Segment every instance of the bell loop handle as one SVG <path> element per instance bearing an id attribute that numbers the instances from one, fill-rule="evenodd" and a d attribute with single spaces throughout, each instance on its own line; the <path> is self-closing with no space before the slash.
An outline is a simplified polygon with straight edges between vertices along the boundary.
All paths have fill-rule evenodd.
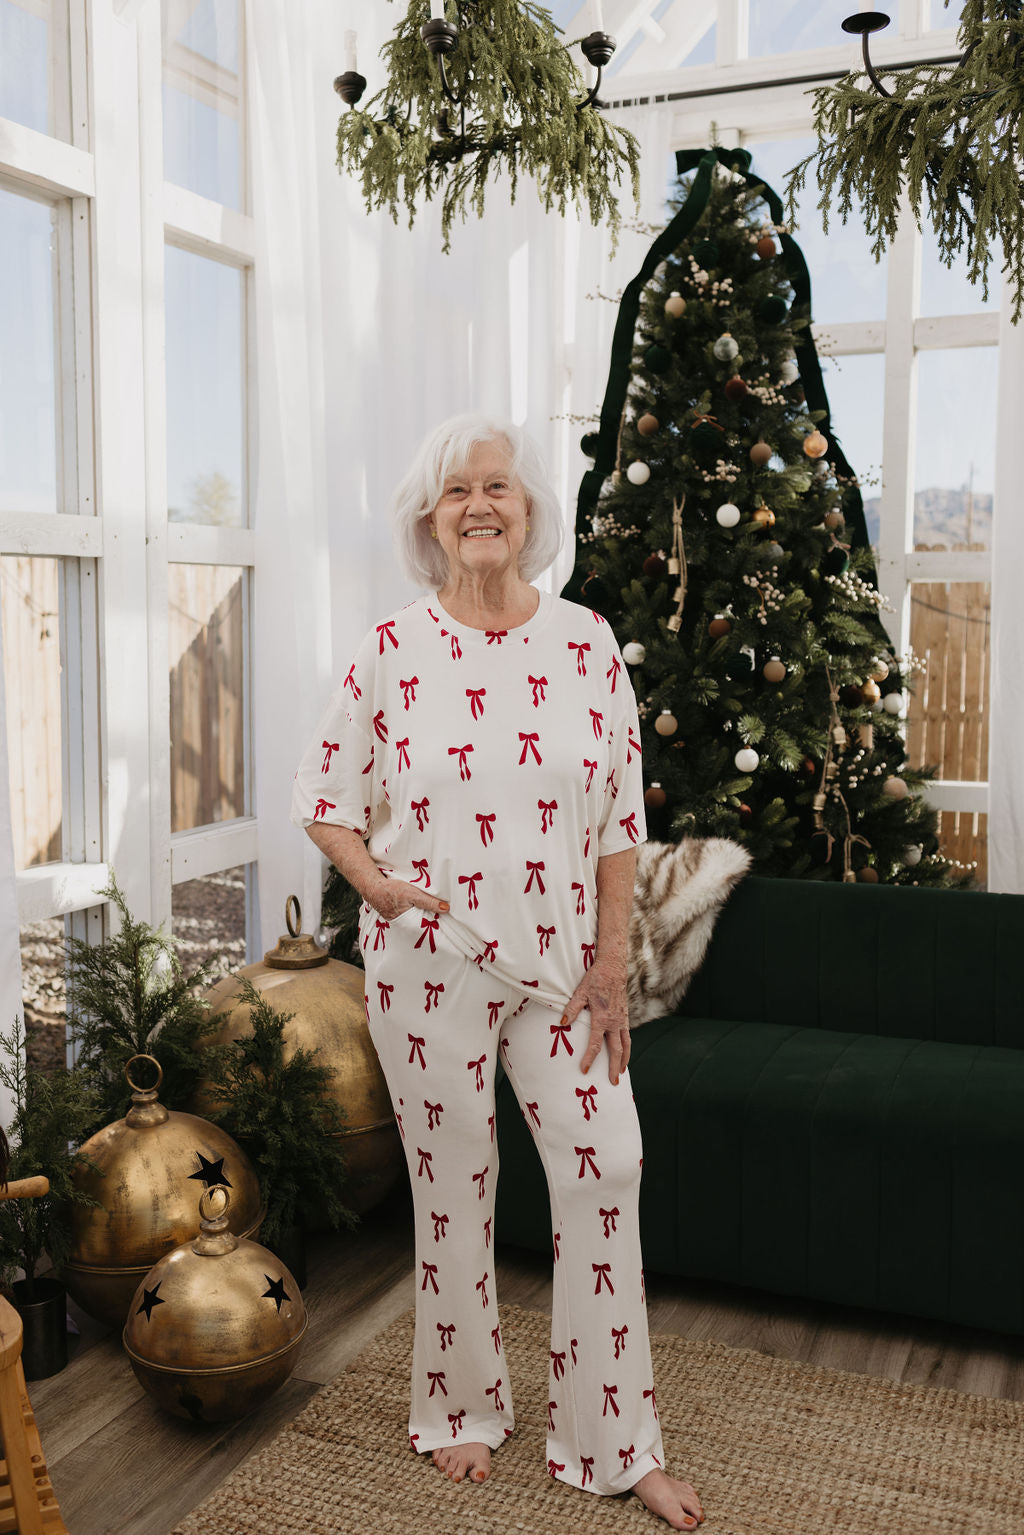
<path id="1" fill-rule="evenodd" d="M 238 1239 L 229 1229 L 227 1212 L 231 1199 L 231 1190 L 223 1184 L 214 1184 L 204 1190 L 199 1199 L 200 1232 L 193 1242 L 191 1250 L 197 1255 L 207 1257 L 222 1257 L 238 1248 Z"/>
<path id="2" fill-rule="evenodd" d="M 300 936 L 302 929 L 302 916 L 301 907 L 298 897 L 293 894 L 286 899 L 285 912 L 285 920 L 289 935 L 294 938 Z M 294 909 L 294 922 L 292 915 Z"/>
<path id="3" fill-rule="evenodd" d="M 199 1199 L 199 1213 L 202 1220 L 211 1223 L 218 1222 L 226 1216 L 231 1199 L 230 1189 L 222 1184 L 214 1184 L 204 1190 Z"/>
<path id="4" fill-rule="evenodd" d="M 164 1075 L 163 1070 L 158 1060 L 152 1055 L 145 1053 L 138 1053 L 129 1058 L 125 1063 L 123 1069 L 126 1080 L 134 1093 L 155 1097 L 159 1091 Z M 155 1067 L 157 1075 L 154 1083 L 149 1087 L 144 1087 L 133 1080 L 130 1070 L 134 1063 L 139 1060 L 148 1061 Z"/>

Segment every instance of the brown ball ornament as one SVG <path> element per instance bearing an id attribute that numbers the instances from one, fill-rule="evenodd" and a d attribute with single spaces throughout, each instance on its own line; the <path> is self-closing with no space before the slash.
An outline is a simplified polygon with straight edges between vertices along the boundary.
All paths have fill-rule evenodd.
<path id="1" fill-rule="evenodd" d="M 824 519 L 824 526 L 833 531 L 840 531 L 845 525 L 845 518 L 842 512 L 837 509 L 827 512 Z"/>
<path id="2" fill-rule="evenodd" d="M 859 707 L 864 701 L 860 686 L 856 684 L 846 684 L 840 690 L 840 697 L 843 704 L 850 708 Z"/>
<path id="3" fill-rule="evenodd" d="M 883 793 L 895 800 L 902 800 L 907 797 L 910 791 L 906 782 L 898 776 L 892 776 L 884 780 L 882 787 Z"/>
<path id="4" fill-rule="evenodd" d="M 665 313 L 675 318 L 679 317 L 685 312 L 686 306 L 686 300 L 679 292 L 673 291 L 665 302 L 664 307 Z"/>
<path id="5" fill-rule="evenodd" d="M 766 506 L 762 505 L 755 509 L 752 515 L 752 520 L 757 523 L 766 528 L 774 527 L 776 520 L 774 512 Z"/>
<path id="6" fill-rule="evenodd" d="M 767 260 L 776 255 L 777 249 L 775 242 L 771 235 L 766 234 L 759 239 L 756 244 L 755 249 L 758 256 L 761 260 Z"/>
<path id="7" fill-rule="evenodd" d="M 809 757 L 804 757 L 802 764 L 802 769 L 809 776 L 814 775 L 817 770 L 817 765 L 813 759 Z"/>
<path id="8" fill-rule="evenodd" d="M 740 822 L 744 825 L 748 825 L 753 819 L 753 812 L 750 806 L 744 802 L 739 805 L 738 810 Z"/>
<path id="9" fill-rule="evenodd" d="M 659 420 L 651 412 L 647 412 L 638 418 L 636 425 L 638 433 L 643 436 L 647 437 L 652 435 L 659 430 L 660 424 Z"/>
<path id="10" fill-rule="evenodd" d="M 666 560 L 658 553 L 652 553 L 646 557 L 643 563 L 643 569 L 644 575 L 650 578 L 657 578 L 664 574 L 667 568 Z"/>
<path id="11" fill-rule="evenodd" d="M 709 636 L 714 639 L 722 637 L 730 633 L 732 626 L 730 620 L 722 615 L 718 615 L 709 622 L 708 629 Z"/>
<path id="12" fill-rule="evenodd" d="M 749 450 L 750 461 L 756 467 L 765 467 L 773 455 L 773 449 L 763 441 L 758 441 Z"/>
<path id="13" fill-rule="evenodd" d="M 859 690 L 860 696 L 863 701 L 869 704 L 876 702 L 880 697 L 880 690 L 877 683 L 873 680 L 869 678 L 862 685 Z"/>
<path id="14" fill-rule="evenodd" d="M 648 809 L 659 809 L 665 805 L 667 798 L 666 793 L 659 783 L 652 783 L 645 791 L 643 796 L 645 805 Z"/>
<path id="15" fill-rule="evenodd" d="M 724 393 L 727 398 L 733 401 L 741 399 L 748 394 L 748 387 L 744 380 L 738 375 L 734 375 L 725 382 Z"/>
<path id="16" fill-rule="evenodd" d="M 779 657 L 772 657 L 764 664 L 763 671 L 764 678 L 771 683 L 781 683 L 785 678 L 787 673 L 785 665 Z"/>
<path id="17" fill-rule="evenodd" d="M 670 710 L 664 709 L 659 714 L 654 723 L 655 730 L 661 737 L 670 737 L 678 731 L 678 721 Z"/>
<path id="18" fill-rule="evenodd" d="M 869 884 L 875 884 L 879 883 L 879 876 L 876 869 L 870 866 L 866 866 L 857 871 L 857 880 L 862 883 Z"/>
<path id="19" fill-rule="evenodd" d="M 828 442 L 826 437 L 815 429 L 805 437 L 803 443 L 803 450 L 806 456 L 813 459 L 820 459 L 828 451 Z"/>

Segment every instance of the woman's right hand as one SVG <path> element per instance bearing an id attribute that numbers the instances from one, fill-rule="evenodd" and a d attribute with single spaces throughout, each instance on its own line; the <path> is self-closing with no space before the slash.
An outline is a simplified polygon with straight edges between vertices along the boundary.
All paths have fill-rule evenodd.
<path id="1" fill-rule="evenodd" d="M 367 903 L 385 920 L 393 920 L 413 907 L 436 913 L 443 913 L 449 910 L 448 902 L 404 880 L 379 875 L 363 893 Z"/>

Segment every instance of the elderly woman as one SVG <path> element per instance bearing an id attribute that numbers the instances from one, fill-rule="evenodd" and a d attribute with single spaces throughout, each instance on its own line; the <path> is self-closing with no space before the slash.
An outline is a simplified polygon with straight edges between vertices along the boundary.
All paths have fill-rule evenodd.
<path id="1" fill-rule="evenodd" d="M 497 1313 L 493 1219 L 497 1172 L 494 1077 L 499 1052 L 546 1169 L 552 1209 L 555 1259 L 547 1452 L 549 1473 L 577 1488 L 604 1495 L 631 1490 L 675 1529 L 694 1528 L 704 1516 L 694 1487 L 665 1474 L 652 1375 L 637 1220 L 642 1146 L 627 1070 L 626 941 L 637 843 L 645 836 L 636 702 L 610 627 L 592 611 L 540 592 L 529 583 L 553 561 L 561 542 L 561 518 L 535 445 L 512 423 L 463 414 L 428 435 L 394 497 L 391 516 L 405 572 L 429 593 L 376 624 L 363 641 L 298 767 L 292 815 L 363 898 L 359 927 L 366 972 L 366 1012 L 403 1136 L 415 1206 L 417 1300 L 409 1439 L 455 1481 L 487 1479 L 492 1453 L 514 1429 L 511 1394 Z"/>

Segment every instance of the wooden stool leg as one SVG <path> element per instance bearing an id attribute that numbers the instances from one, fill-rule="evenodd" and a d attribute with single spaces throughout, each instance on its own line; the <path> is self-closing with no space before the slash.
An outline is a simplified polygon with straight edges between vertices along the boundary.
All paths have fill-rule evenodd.
<path id="1" fill-rule="evenodd" d="M 45 1535 L 22 1413 L 22 1393 L 25 1388 L 20 1356 L 14 1368 L 0 1369 L 0 1432 L 3 1438 L 8 1478 L 20 1535 Z"/>

